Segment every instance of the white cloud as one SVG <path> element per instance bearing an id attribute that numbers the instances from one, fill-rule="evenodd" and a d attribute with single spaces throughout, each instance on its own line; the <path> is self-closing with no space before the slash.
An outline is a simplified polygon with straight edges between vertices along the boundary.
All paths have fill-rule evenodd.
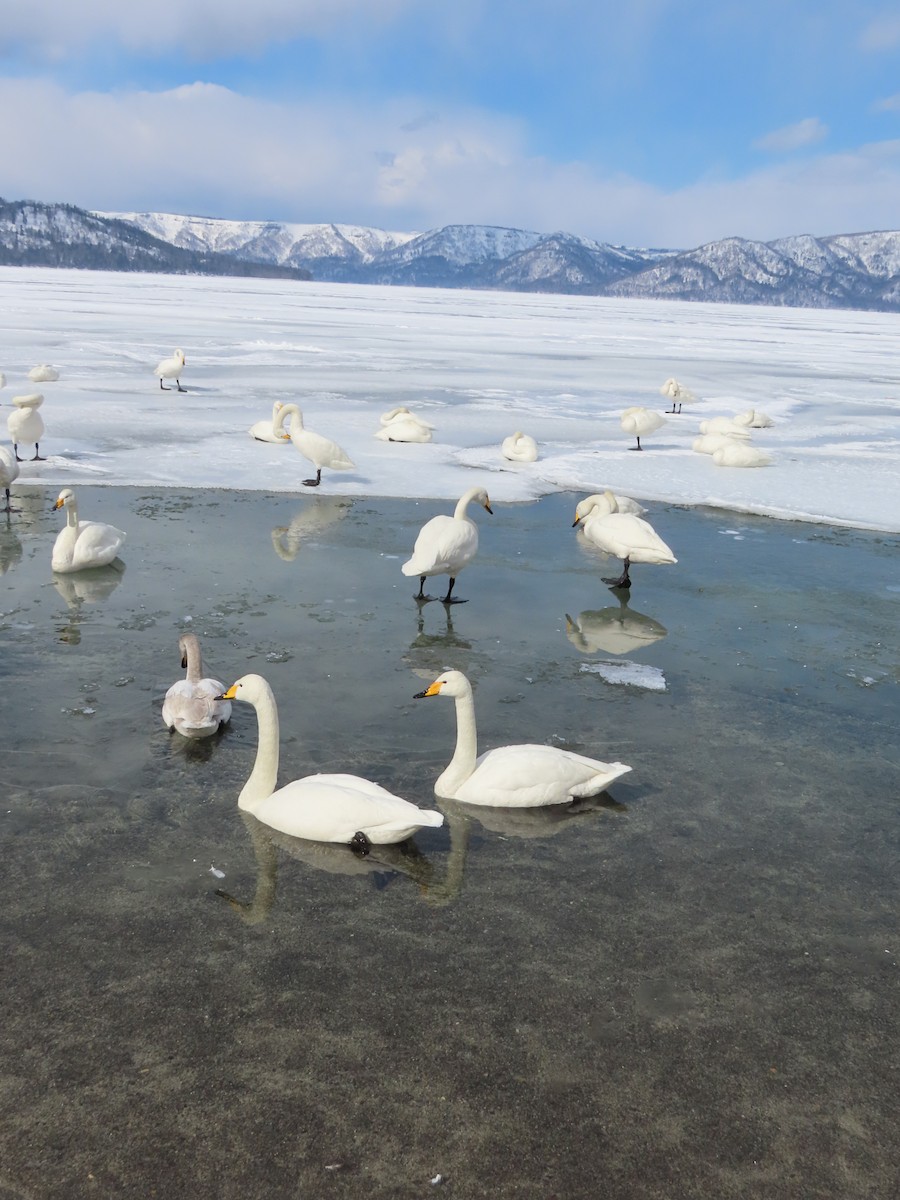
<path id="1" fill-rule="evenodd" d="M 607 176 L 582 163 L 554 163 L 528 154 L 523 124 L 472 110 L 442 108 L 440 121 L 421 122 L 421 97 L 359 108 L 330 101 L 281 103 L 249 98 L 221 86 L 200 82 L 161 92 L 67 94 L 54 83 L 0 79 L 0 107 L 17 118 L 0 124 L 5 197 L 64 201 L 99 210 L 158 210 L 238 218 L 351 222 L 393 229 L 422 230 L 456 222 L 510 225 L 544 231 L 562 229 L 598 239 L 636 245 L 690 247 L 731 234 L 765 240 L 802 231 L 821 234 L 895 228 L 900 205 L 900 141 L 883 141 L 846 154 L 813 156 L 728 179 L 706 179 L 669 191 L 625 175 Z"/>
<path id="2" fill-rule="evenodd" d="M 820 142 L 828 136 L 828 128 L 818 117 L 811 117 L 771 132 L 753 141 L 754 148 L 777 153 L 788 153 Z"/>
<path id="3" fill-rule="evenodd" d="M 884 13 L 870 21 L 860 33 L 859 44 L 862 49 L 873 52 L 879 52 L 896 48 L 900 43 L 900 16 L 896 12 Z"/>
<path id="4" fill-rule="evenodd" d="M 900 93 L 897 93 L 884 98 L 876 102 L 872 105 L 872 110 L 876 112 L 895 111 L 900 111 Z"/>

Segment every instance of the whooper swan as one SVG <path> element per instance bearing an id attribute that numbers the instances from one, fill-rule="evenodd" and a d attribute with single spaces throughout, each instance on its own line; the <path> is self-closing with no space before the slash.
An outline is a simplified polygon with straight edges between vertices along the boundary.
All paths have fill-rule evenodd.
<path id="1" fill-rule="evenodd" d="M 0 485 L 5 491 L 5 507 L 1 510 L 7 514 L 18 510 L 11 507 L 10 492 L 10 486 L 19 475 L 19 467 L 15 455 L 4 447 L 0 447 Z"/>
<path id="2" fill-rule="evenodd" d="M 501 445 L 502 456 L 507 460 L 521 462 L 533 462 L 538 460 L 538 447 L 534 438 L 520 431 L 516 431 L 510 436 L 504 439 Z"/>
<path id="3" fill-rule="evenodd" d="M 577 511 L 573 525 L 583 520 L 584 536 L 602 551 L 623 559 L 623 572 L 617 579 L 604 578 L 604 582 L 615 588 L 630 588 L 629 568 L 631 563 L 674 564 L 677 560 L 671 550 L 657 534 L 650 524 L 637 516 L 618 512 L 614 495 L 608 491 L 602 497 L 593 500 L 580 515 Z"/>
<path id="4" fill-rule="evenodd" d="M 660 394 L 672 400 L 672 410 L 667 410 L 670 414 L 681 413 L 682 403 L 692 403 L 695 399 L 694 395 L 674 378 L 669 377 L 659 390 Z M 678 406 L 676 411 L 676 402 Z"/>
<path id="5" fill-rule="evenodd" d="M 284 404 L 273 423 L 275 433 L 284 439 L 292 441 L 299 453 L 310 461 L 317 469 L 316 479 L 303 479 L 304 486 L 314 487 L 320 485 L 322 468 L 326 467 L 335 470 L 351 470 L 356 466 L 343 449 L 339 445 L 323 436 L 304 428 L 302 414 L 296 403 Z M 288 415 L 292 417 L 289 435 L 284 432 L 284 422 Z"/>
<path id="6" fill-rule="evenodd" d="M 185 357 L 182 349 L 176 349 L 172 356 L 161 361 L 154 370 L 154 374 L 159 377 L 161 390 L 173 390 L 164 384 L 162 380 L 175 380 L 177 391 L 182 392 L 187 391 L 180 385 L 180 374 L 185 365 Z"/>
<path id="7" fill-rule="evenodd" d="M 666 423 L 665 418 L 658 413 L 644 407 L 639 406 L 626 409 L 621 415 L 620 425 L 624 432 L 635 435 L 637 443 L 635 447 L 631 447 L 632 450 L 642 450 L 640 438 L 655 431 Z"/>
<path id="8" fill-rule="evenodd" d="M 286 439 L 283 432 L 275 433 L 275 424 L 279 414 L 284 405 L 282 401 L 274 401 L 271 418 L 259 420 L 252 425 L 248 431 L 251 437 L 262 442 L 273 443 L 283 445 Z"/>
<path id="9" fill-rule="evenodd" d="M 440 827 L 444 816 L 435 811 L 421 809 L 367 779 L 348 774 L 316 774 L 292 782 L 276 790 L 279 756 L 279 724 L 277 706 L 269 684 L 258 674 L 248 674 L 237 680 L 221 697 L 226 700 L 238 699 L 249 703 L 256 709 L 259 734 L 258 748 L 254 767 L 238 798 L 239 807 L 267 825 L 283 833 L 313 841 L 348 843 L 363 850 L 368 844 L 391 844 L 405 840 L 422 827 Z"/>
<path id="10" fill-rule="evenodd" d="M 115 559 L 127 536 L 124 532 L 106 523 L 79 520 L 75 495 L 69 488 L 61 490 L 53 509 L 66 508 L 66 524 L 58 535 L 53 549 L 51 563 L 53 571 L 65 573 L 107 565 Z"/>
<path id="11" fill-rule="evenodd" d="M 473 694 L 469 680 L 458 670 L 443 672 L 425 691 L 416 694 L 416 699 L 440 695 L 455 699 L 457 720 L 457 747 L 450 763 L 435 783 L 435 794 L 440 798 L 457 800 L 477 805 L 511 808 L 523 808 L 559 804 L 602 792 L 616 779 L 633 769 L 619 762 L 606 763 L 555 747 L 535 744 L 505 746 L 477 755 L 477 736 Z"/>
<path id="12" fill-rule="evenodd" d="M 449 574 L 448 593 L 442 599 L 445 604 L 466 602 L 451 596 L 457 574 L 475 557 L 479 539 L 477 525 L 466 515 L 469 502 L 476 501 L 492 514 L 487 492 L 483 488 L 473 487 L 461 497 L 452 516 L 438 515 L 427 522 L 418 533 L 411 558 L 400 567 L 405 576 L 420 577 L 420 587 L 415 599 L 422 601 L 433 599 L 424 595 L 424 580 L 433 575 Z"/>
<path id="13" fill-rule="evenodd" d="M 230 719 L 232 707 L 230 701 L 217 699 L 224 690 L 224 684 L 215 678 L 203 677 L 203 666 L 199 640 L 195 634 L 187 633 L 180 636 L 181 666 L 186 669 L 186 678 L 178 680 L 168 689 L 162 708 L 162 718 L 167 729 L 176 731 L 185 737 L 195 739 L 208 737 L 214 734 Z"/>
<path id="14" fill-rule="evenodd" d="M 15 456 L 18 461 L 23 461 L 18 453 L 18 443 L 35 443 L 35 453 L 31 461 L 45 461 L 39 453 L 39 443 L 45 429 L 43 421 L 37 410 L 43 403 L 44 397 L 39 393 L 12 397 L 12 403 L 17 410 L 11 413 L 7 420 L 8 431 L 13 444 Z"/>
<path id="15" fill-rule="evenodd" d="M 431 443 L 434 426 L 415 415 L 407 407 L 397 407 L 381 416 L 381 428 L 374 434 L 375 438 L 383 441 L 417 443 Z"/>

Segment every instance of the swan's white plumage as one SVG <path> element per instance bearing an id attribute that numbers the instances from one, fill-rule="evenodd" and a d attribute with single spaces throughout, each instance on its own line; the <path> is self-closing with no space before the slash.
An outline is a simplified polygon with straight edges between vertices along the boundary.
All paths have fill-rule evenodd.
<path id="1" fill-rule="evenodd" d="M 218 698 L 224 690 L 224 684 L 215 678 L 203 677 L 203 666 L 199 641 L 195 634 L 183 634 L 179 640 L 182 666 L 186 668 L 186 678 L 178 680 L 168 689 L 162 708 L 162 719 L 167 728 L 193 739 L 204 738 L 215 734 L 231 717 L 231 702 Z"/>
<path id="2" fill-rule="evenodd" d="M 277 706 L 270 687 L 260 675 L 251 674 L 242 677 L 224 694 L 224 698 L 247 701 L 257 710 L 259 741 L 254 768 L 239 797 L 239 807 L 280 832 L 309 840 L 329 842 L 350 842 L 359 832 L 374 844 L 389 844 L 405 840 L 422 827 L 438 827 L 443 824 L 443 814 L 421 809 L 370 780 L 348 774 L 315 774 L 276 789 L 279 758 L 279 730 Z"/>
<path id="3" fill-rule="evenodd" d="M 426 443 L 431 442 L 434 426 L 415 415 L 407 407 L 396 407 L 380 417 L 382 427 L 374 435 L 378 440 L 395 442 Z"/>
<path id="4" fill-rule="evenodd" d="M 58 370 L 49 364 L 41 364 L 32 368 L 28 373 L 29 380 L 36 383 L 56 381 L 60 378 Z"/>
<path id="5" fill-rule="evenodd" d="M 774 423 L 770 417 L 754 409 L 750 409 L 732 418 L 735 423 L 739 425 L 751 428 L 766 428 L 771 427 Z"/>
<path id="6" fill-rule="evenodd" d="M 641 406 L 632 406 L 621 413 L 620 425 L 624 432 L 631 434 L 639 438 L 655 431 L 667 422 L 665 418 L 657 412 Z"/>
<path id="7" fill-rule="evenodd" d="M 766 452 L 746 443 L 734 441 L 729 445 L 725 445 L 716 449 L 712 455 L 713 461 L 717 466 L 750 468 L 767 466 L 771 464 L 771 458 Z"/>
<path id="8" fill-rule="evenodd" d="M 648 510 L 631 498 L 613 493 L 617 511 L 638 516 L 643 514 Z M 576 505 L 575 514 L 575 524 L 585 515 L 590 507 L 597 501 L 605 502 L 605 493 L 596 493 L 585 498 Z"/>
<path id="9" fill-rule="evenodd" d="M 477 734 L 471 685 L 465 675 L 458 671 L 446 671 L 417 698 L 440 695 L 455 699 L 457 719 L 457 746 L 451 762 L 435 783 L 435 794 L 441 798 L 458 800 L 475 805 L 512 808 L 524 808 L 566 803 L 574 798 L 594 795 L 604 790 L 616 779 L 630 771 L 631 767 L 618 762 L 607 763 L 555 747 L 535 744 L 505 746 L 477 755 Z"/>
<path id="10" fill-rule="evenodd" d="M 659 536 L 650 524 L 638 516 L 617 511 L 614 493 L 607 491 L 601 497 L 593 499 L 590 504 L 583 502 L 584 508 L 580 515 L 577 511 L 574 525 L 583 520 L 584 536 L 598 548 L 606 553 L 634 563 L 646 563 L 658 565 L 674 564 L 678 561 L 669 547 Z"/>
<path id="11" fill-rule="evenodd" d="M 730 417 L 720 416 L 701 421 L 699 427 L 701 435 L 725 434 L 734 438 L 746 440 L 751 436 L 746 426 L 738 423 Z"/>
<path id="12" fill-rule="evenodd" d="M 487 493 L 483 488 L 473 487 L 466 492 L 457 503 L 453 516 L 439 515 L 426 522 L 417 536 L 411 558 L 401 566 L 401 570 L 406 576 L 423 578 L 446 573 L 453 579 L 474 557 L 477 552 L 479 537 L 476 523 L 467 516 L 468 505 L 475 500 L 488 511 L 492 512 Z"/>
<path id="13" fill-rule="evenodd" d="M 162 380 L 174 380 L 178 386 L 179 390 L 183 390 L 180 385 L 180 375 L 185 365 L 185 355 L 181 349 L 175 349 L 173 355 L 159 362 L 153 372 L 159 379 L 162 387 Z"/>
<path id="14" fill-rule="evenodd" d="M 14 396 L 11 401 L 16 410 L 8 415 L 7 425 L 10 438 L 14 445 L 38 443 L 43 435 L 45 428 L 43 421 L 37 410 L 43 403 L 44 397 L 39 393 Z"/>
<path id="15" fill-rule="evenodd" d="M 4 488 L 6 505 L 4 509 L 0 511 L 10 512 L 10 485 L 18 478 L 20 471 L 15 455 L 5 447 L 0 447 L 0 488 Z"/>
<path id="16" fill-rule="evenodd" d="M 279 413 L 284 406 L 282 401 L 274 401 L 271 418 L 259 420 L 251 426 L 248 432 L 255 440 L 282 445 L 289 439 L 285 437 L 283 432 L 276 432 L 275 427 Z"/>
<path id="17" fill-rule="evenodd" d="M 694 439 L 692 446 L 693 452 L 709 455 L 713 455 L 716 450 L 728 445 L 740 444 L 740 440 L 731 434 L 725 433 L 713 433 L 711 434 L 703 434 Z"/>
<path id="18" fill-rule="evenodd" d="M 538 458 L 538 447 L 534 438 L 520 431 L 516 431 L 510 436 L 504 439 L 501 445 L 501 453 L 504 458 L 511 461 L 526 462 L 535 462 Z"/>
<path id="19" fill-rule="evenodd" d="M 671 399 L 673 403 L 672 412 L 675 413 L 675 405 L 677 402 L 679 413 L 683 403 L 690 403 L 695 400 L 695 396 L 683 385 L 676 379 L 670 376 L 659 389 L 660 394 Z"/>
<path id="20" fill-rule="evenodd" d="M 301 411 L 296 404 L 291 403 L 283 405 L 274 421 L 274 432 L 283 438 L 292 441 L 297 450 L 315 466 L 320 473 L 323 468 L 337 470 L 354 470 L 355 464 L 338 444 L 319 434 L 305 429 Z M 284 423 L 288 416 L 292 417 L 289 434 L 284 432 Z"/>
<path id="21" fill-rule="evenodd" d="M 79 520 L 76 497 L 70 489 L 62 489 L 53 509 L 66 508 L 66 524 L 58 535 L 52 552 L 51 565 L 54 571 L 64 573 L 108 565 L 115 559 L 126 537 L 124 532 L 106 523 Z"/>

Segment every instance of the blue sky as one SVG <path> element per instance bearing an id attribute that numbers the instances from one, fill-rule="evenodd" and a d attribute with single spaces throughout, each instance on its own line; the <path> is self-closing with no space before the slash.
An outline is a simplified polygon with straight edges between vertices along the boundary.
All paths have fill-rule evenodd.
<path id="1" fill-rule="evenodd" d="M 766 240 L 798 233 L 828 234 L 900 227 L 900 8 L 839 0 L 720 0 L 453 0 L 136 0 L 83 0 L 76 6 L 57 0 L 0 0 L 0 194 L 11 199 L 61 200 L 104 211 L 157 210 L 247 219 L 351 223 L 418 231 L 460 221 L 556 230 L 628 245 L 691 246 L 732 234 Z"/>

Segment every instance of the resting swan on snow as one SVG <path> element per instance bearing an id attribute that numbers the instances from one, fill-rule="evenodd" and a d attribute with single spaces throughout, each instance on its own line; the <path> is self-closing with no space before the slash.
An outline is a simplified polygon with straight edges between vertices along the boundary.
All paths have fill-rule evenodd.
<path id="1" fill-rule="evenodd" d="M 57 369 L 48 364 L 41 364 L 32 368 L 28 373 L 28 377 L 30 381 L 39 383 L 44 382 L 57 381 L 60 376 Z"/>
<path id="2" fill-rule="evenodd" d="M 415 443 L 427 443 L 431 441 L 434 426 L 413 414 L 405 407 L 397 407 L 382 415 L 381 420 L 382 427 L 374 435 L 376 439 L 384 441 Z"/>
<path id="3" fill-rule="evenodd" d="M 79 520 L 75 494 L 68 488 L 62 490 L 53 507 L 55 511 L 65 506 L 66 514 L 66 524 L 58 535 L 53 549 L 51 563 L 53 571 L 63 573 L 107 565 L 115 559 L 127 536 L 124 532 L 106 523 Z"/>
<path id="4" fill-rule="evenodd" d="M 770 465 L 772 460 L 768 454 L 758 448 L 743 442 L 732 441 L 731 445 L 723 445 L 715 450 L 712 455 L 713 461 L 717 466 L 750 468 Z"/>
<path id="5" fill-rule="evenodd" d="M 603 552 L 623 559 L 623 572 L 617 579 L 604 578 L 604 583 L 617 588 L 630 588 L 629 566 L 632 562 L 662 565 L 677 563 L 674 554 L 649 523 L 636 516 L 618 512 L 614 495 L 608 491 L 603 496 L 593 500 L 580 515 L 576 512 L 573 526 L 583 520 L 584 536 Z"/>
<path id="6" fill-rule="evenodd" d="M 161 390 L 173 390 L 164 385 L 163 379 L 175 381 L 177 391 L 182 392 L 187 391 L 180 385 L 180 374 L 185 365 L 185 357 L 182 349 L 176 349 L 172 356 L 161 361 L 154 370 L 154 374 L 159 377 Z"/>
<path id="7" fill-rule="evenodd" d="M 275 433 L 275 426 L 279 413 L 284 406 L 282 401 L 274 401 L 271 419 L 262 419 L 253 424 L 248 431 L 251 437 L 262 442 L 272 443 L 283 445 L 286 439 L 283 433 Z"/>
<path id="8" fill-rule="evenodd" d="M 223 682 L 213 678 L 204 678 L 200 645 L 196 634 L 188 633 L 180 636 L 181 666 L 186 669 L 186 679 L 177 680 L 168 690 L 162 708 L 162 718 L 166 727 L 192 739 L 204 738 L 213 735 L 230 719 L 232 706 L 229 701 L 218 698 L 224 689 Z"/>
<path id="9" fill-rule="evenodd" d="M 604 791 L 613 781 L 631 770 L 630 766 L 618 762 L 606 763 L 555 747 L 535 744 L 505 746 L 477 755 L 477 733 L 472 689 L 468 679 L 459 671 L 451 670 L 444 673 L 415 699 L 443 695 L 455 699 L 457 719 L 457 743 L 451 762 L 435 783 L 435 794 L 440 798 L 457 800 L 477 805 L 516 808 L 561 804 Z"/>
<path id="10" fill-rule="evenodd" d="M 341 842 L 364 848 L 369 844 L 391 844 L 405 840 L 422 827 L 440 827 L 444 816 L 439 812 L 421 809 L 367 779 L 348 774 L 314 774 L 276 789 L 279 760 L 279 723 L 277 706 L 269 684 L 258 674 L 248 674 L 237 680 L 221 697 L 226 700 L 240 700 L 250 703 L 257 712 L 259 739 L 254 767 L 238 799 L 238 806 L 265 824 L 283 833 L 313 841 Z"/>
<path id="11" fill-rule="evenodd" d="M 535 462 L 538 458 L 538 448 L 535 439 L 517 430 L 511 436 L 504 439 L 501 445 L 502 456 L 507 460 L 521 462 Z"/>
<path id="12" fill-rule="evenodd" d="M 292 441 L 297 450 L 317 468 L 316 478 L 302 480 L 305 486 L 313 487 L 320 486 L 322 467 L 337 470 L 351 470 L 356 466 L 343 449 L 339 445 L 323 436 L 304 428 L 302 414 L 296 403 L 284 404 L 273 423 L 274 432 L 285 440 Z M 292 417 L 289 435 L 284 432 L 284 422 L 288 415 Z"/>
<path id="13" fill-rule="evenodd" d="M 466 602 L 456 598 L 450 599 L 457 574 L 474 558 L 478 548 L 478 528 L 467 514 L 469 502 L 476 501 L 492 514 L 487 492 L 483 488 L 473 487 L 461 497 L 452 516 L 438 515 L 427 522 L 418 534 L 411 557 L 401 568 L 403 575 L 420 578 L 420 587 L 415 599 L 430 600 L 424 593 L 425 578 L 446 573 L 450 576 L 447 594 L 442 599 L 445 604 Z"/>

